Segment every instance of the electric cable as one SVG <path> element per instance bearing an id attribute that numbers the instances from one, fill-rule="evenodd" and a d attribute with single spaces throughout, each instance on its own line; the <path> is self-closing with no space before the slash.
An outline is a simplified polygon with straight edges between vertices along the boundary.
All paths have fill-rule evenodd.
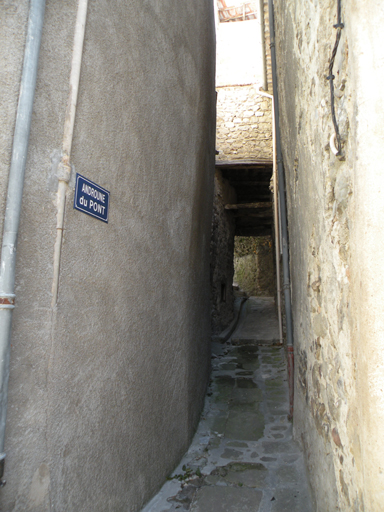
<path id="1" fill-rule="evenodd" d="M 341 36 L 341 31 L 344 27 L 344 25 L 341 21 L 341 0 L 337 0 L 337 23 L 333 27 L 337 29 L 336 38 L 331 57 L 329 65 L 329 75 L 326 79 L 330 81 L 331 104 L 331 110 L 332 120 L 335 132 L 336 138 L 336 150 L 337 148 L 336 156 L 341 156 L 341 138 L 337 121 L 335 111 L 334 79 L 333 70 L 334 63 L 338 48 Z"/>

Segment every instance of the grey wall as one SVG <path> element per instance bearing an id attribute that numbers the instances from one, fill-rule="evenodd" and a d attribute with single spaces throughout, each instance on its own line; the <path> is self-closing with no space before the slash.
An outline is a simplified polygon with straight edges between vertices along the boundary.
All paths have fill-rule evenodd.
<path id="1" fill-rule="evenodd" d="M 381 2 L 356 1 L 342 2 L 342 20 L 345 24 L 334 68 L 336 97 L 335 106 L 344 146 L 344 159 L 338 159 L 330 150 L 329 142 L 333 129 L 331 118 L 329 84 L 327 80 L 329 61 L 335 40 L 336 2 L 327 0 L 320 3 L 297 0 L 276 0 L 276 42 L 281 113 L 281 128 L 287 181 L 295 354 L 295 406 L 294 425 L 296 436 L 304 444 L 318 511 L 330 510 L 379 511 L 383 508 L 384 408 L 383 396 L 384 370 L 384 342 L 382 321 L 383 287 L 383 196 L 384 185 L 383 160 L 384 112 L 381 85 L 384 78 L 382 32 L 384 13 Z"/>
<path id="2" fill-rule="evenodd" d="M 73 186 L 68 192 L 57 308 L 51 310 L 52 265 L 56 226 L 57 157 L 61 150 L 77 2 L 47 2 L 17 254 L 16 298 L 12 339 L 10 390 L 6 443 L 6 487 L 0 491 L 0 508 L 5 511 L 42 511 L 139 510 L 169 474 L 188 445 L 199 417 L 209 371 L 209 248 L 214 166 L 215 115 L 213 14 L 211 0 L 157 2 L 89 1 L 78 105 L 71 161 L 76 171 L 112 192 L 108 225 L 73 209 Z M 1 36 L 12 56 L 1 75 L 1 95 L 8 109 L 1 141 L 1 184 L 6 184 L 21 69 L 28 3 L 8 1 L 0 7 L 0 18 L 6 29 Z M 2 186 L 0 212 L 4 211 L 5 190 Z"/>

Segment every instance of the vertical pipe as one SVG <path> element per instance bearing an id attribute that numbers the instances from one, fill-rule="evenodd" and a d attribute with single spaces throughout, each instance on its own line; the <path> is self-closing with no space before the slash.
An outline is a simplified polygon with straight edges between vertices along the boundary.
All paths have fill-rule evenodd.
<path id="1" fill-rule="evenodd" d="M 15 278 L 16 247 L 20 216 L 25 172 L 36 82 L 41 39 L 45 8 L 45 0 L 31 0 L 22 74 L 14 135 L 8 186 L 2 245 L 0 269 L 0 480 L 3 476 L 5 459 L 4 446 L 8 391 L 11 327 L 15 298 L 14 288 Z"/>
<path id="2" fill-rule="evenodd" d="M 294 350 L 292 345 L 288 345 L 290 346 L 287 346 L 288 366 L 288 378 L 289 394 L 290 412 L 289 416 L 292 420 L 293 416 L 294 393 Z"/>
<path id="3" fill-rule="evenodd" d="M 286 204 L 285 185 L 285 179 L 283 165 L 279 124 L 279 101 L 277 83 L 277 74 L 274 23 L 273 0 L 269 0 L 270 38 L 273 87 L 275 107 L 274 111 L 275 119 L 276 145 L 276 156 L 278 168 L 279 197 L 283 258 L 283 275 L 284 279 L 283 286 L 285 302 L 287 334 L 288 358 L 288 376 L 290 387 L 290 416 L 293 416 L 293 376 L 294 364 L 293 341 L 293 335 L 292 314 L 290 288 L 289 256 L 288 247 L 288 234 Z"/>
<path id="4" fill-rule="evenodd" d="M 280 344 L 283 344 L 283 331 L 282 322 L 281 299 L 281 287 L 280 264 L 280 226 L 278 208 L 278 182 L 277 177 L 276 154 L 276 139 L 275 135 L 274 106 L 274 102 L 272 99 L 273 139 L 273 184 L 274 206 L 274 215 L 275 237 L 275 247 L 276 269 L 277 306 L 279 329 L 279 340 Z"/>
<path id="5" fill-rule="evenodd" d="M 219 17 L 219 13 L 218 9 L 217 0 L 212 0 L 213 2 L 214 15 L 215 25 L 215 29 L 217 35 L 218 26 L 220 22 Z"/>
<path id="6" fill-rule="evenodd" d="M 277 305 L 279 329 L 279 341 L 282 345 L 283 341 L 282 315 L 281 306 L 281 290 L 280 267 L 280 223 L 278 209 L 278 187 L 276 171 L 276 134 L 275 127 L 274 108 L 275 110 L 274 97 L 270 94 L 266 93 L 262 91 L 258 91 L 257 94 L 271 99 L 272 105 L 272 124 L 273 146 L 273 177 L 274 211 L 275 237 L 276 268 Z"/>
<path id="7" fill-rule="evenodd" d="M 262 64 L 263 80 L 262 87 L 264 91 L 268 90 L 267 72 L 266 59 L 265 34 L 264 8 L 264 0 L 259 0 L 259 16 L 260 28 L 261 42 L 262 60 Z"/>
<path id="8" fill-rule="evenodd" d="M 76 111 L 83 48 L 87 10 L 88 0 L 79 0 L 76 21 L 70 79 L 69 96 L 65 119 L 61 161 L 59 165 L 58 172 L 57 213 L 56 240 L 54 249 L 53 270 L 52 297 L 52 308 L 56 305 L 58 293 L 61 252 L 63 234 L 66 194 L 71 173 L 70 159 Z"/>

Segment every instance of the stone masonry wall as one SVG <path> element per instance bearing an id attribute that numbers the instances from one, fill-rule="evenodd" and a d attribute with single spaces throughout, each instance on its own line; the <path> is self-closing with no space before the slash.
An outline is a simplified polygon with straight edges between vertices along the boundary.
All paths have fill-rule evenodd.
<path id="1" fill-rule="evenodd" d="M 236 195 L 234 189 L 230 186 L 228 181 L 222 178 L 221 170 L 216 169 L 215 173 L 213 213 L 212 218 L 212 229 L 210 251 L 211 306 L 212 334 L 217 334 L 227 327 L 233 318 L 234 310 L 233 278 L 234 268 L 233 264 L 234 246 L 235 220 L 231 212 L 224 209 L 225 203 L 232 203 L 236 202 Z"/>
<path id="2" fill-rule="evenodd" d="M 216 148 L 219 152 L 217 160 L 256 159 L 272 159 L 272 123 L 271 100 L 258 94 L 259 84 L 218 88 L 217 107 L 217 131 Z"/>
<path id="3" fill-rule="evenodd" d="M 384 13 L 377 2 L 342 2 L 342 21 L 344 25 L 333 71 L 335 78 L 335 110 L 343 143 L 343 156 L 339 159 L 330 149 L 330 137 L 335 132 L 332 124 L 328 67 L 336 35 L 336 1 L 279 0 L 275 3 L 275 23 L 283 157 L 286 174 L 291 270 L 295 357 L 294 431 L 297 438 L 303 442 L 318 512 L 349 511 L 383 511 L 384 493 L 384 394 L 384 337 L 382 305 L 384 301 L 384 282 L 382 270 L 384 201 L 383 145 L 384 131 L 384 102 L 381 89 L 384 76 L 384 48 L 378 42 L 382 36 Z"/>
<path id="4" fill-rule="evenodd" d="M 274 260 L 273 255 L 273 244 L 270 235 L 263 237 L 235 237 L 234 260 L 234 280 L 239 286 L 243 290 L 250 296 L 274 296 L 276 292 Z"/>

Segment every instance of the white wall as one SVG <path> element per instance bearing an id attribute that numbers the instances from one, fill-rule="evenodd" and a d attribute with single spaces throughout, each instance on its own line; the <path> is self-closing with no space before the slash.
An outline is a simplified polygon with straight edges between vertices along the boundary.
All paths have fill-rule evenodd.
<path id="1" fill-rule="evenodd" d="M 222 86 L 252 84 L 257 82 L 261 84 L 262 80 L 262 64 L 260 26 L 259 20 L 247 20 L 247 21 L 223 23 L 218 23 L 216 36 L 217 40 L 217 53 L 216 86 Z"/>

